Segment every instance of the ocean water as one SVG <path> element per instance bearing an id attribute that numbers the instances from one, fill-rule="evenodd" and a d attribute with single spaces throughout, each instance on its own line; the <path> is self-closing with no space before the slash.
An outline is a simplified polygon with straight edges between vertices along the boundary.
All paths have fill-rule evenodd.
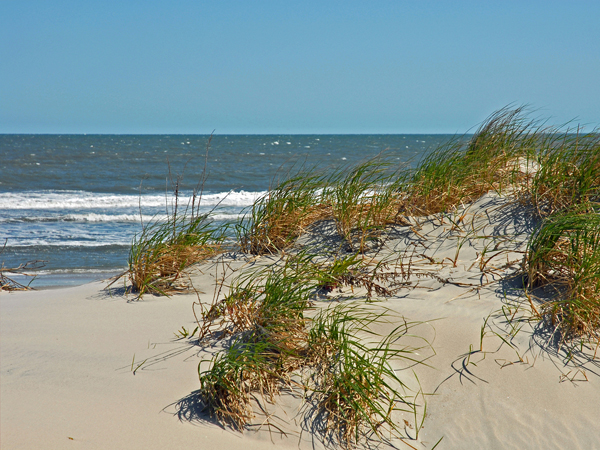
<path id="1" fill-rule="evenodd" d="M 28 261 L 43 260 L 44 267 L 29 272 L 37 276 L 31 285 L 38 288 L 81 284 L 93 280 L 107 278 L 126 269 L 128 252 L 134 235 L 141 231 L 142 224 L 164 216 L 171 203 L 174 182 L 178 180 L 183 203 L 198 184 L 206 167 L 201 211 L 208 212 L 219 224 L 238 220 L 255 199 L 262 195 L 276 179 L 301 167 L 314 167 L 329 170 L 361 162 L 382 152 L 399 164 L 415 165 L 427 152 L 447 141 L 451 135 L 214 135 L 208 147 L 209 135 L 0 135 L 0 248 L 0 265 L 15 267 Z M 17 278 L 21 282 L 30 280 Z"/>

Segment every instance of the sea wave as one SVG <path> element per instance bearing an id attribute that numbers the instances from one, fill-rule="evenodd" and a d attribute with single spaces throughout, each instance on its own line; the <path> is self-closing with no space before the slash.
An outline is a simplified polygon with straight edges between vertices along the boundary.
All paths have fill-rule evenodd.
<path id="1" fill-rule="evenodd" d="M 8 218 L 0 218 L 0 223 L 41 223 L 64 222 L 80 222 L 84 223 L 93 222 L 140 222 L 142 219 L 145 223 L 156 219 L 155 216 L 132 214 L 106 214 L 90 213 L 88 214 L 70 214 L 50 216 L 19 216 Z"/>
<path id="2" fill-rule="evenodd" d="M 125 214 L 107 214 L 89 213 L 87 214 L 70 214 L 50 216 L 19 216 L 8 218 L 0 218 L 0 223 L 10 224 L 29 223 L 53 223 L 62 222 L 85 223 L 141 223 L 145 224 L 159 222 L 165 222 L 170 217 L 163 214 L 153 215 Z M 216 221 L 235 221 L 243 216 L 239 213 L 227 213 L 219 212 L 219 213 L 210 213 L 209 218 Z"/>
<path id="3" fill-rule="evenodd" d="M 72 240 L 51 240 L 42 238 L 25 240 L 12 238 L 14 239 L 7 239 L 5 247 L 6 249 L 17 248 L 24 249 L 26 248 L 39 249 L 43 247 L 62 248 L 75 248 L 79 247 L 92 248 L 101 248 L 105 249 L 112 248 L 127 248 L 131 246 L 131 239 L 126 240 L 122 239 L 113 239 L 107 238 L 103 241 L 93 240 L 80 240 L 76 239 Z"/>
<path id="4" fill-rule="evenodd" d="M 55 275 L 82 275 L 105 274 L 109 275 L 118 273 L 123 272 L 127 269 L 127 266 L 121 266 L 123 267 L 105 268 L 99 268 L 71 269 L 73 268 L 65 269 L 49 269 L 28 270 L 27 273 L 35 274 L 36 276 Z M 15 274 L 10 277 L 14 278 L 21 277 L 25 277 L 28 275 Z"/>
<path id="5" fill-rule="evenodd" d="M 133 195 L 98 193 L 83 191 L 55 191 L 48 191 L 10 192 L 0 193 L 0 209 L 5 211 L 14 210 L 101 209 L 114 208 L 167 207 L 172 208 L 174 201 L 173 196 L 169 196 L 153 194 Z M 253 204 L 255 200 L 265 194 L 265 192 L 231 191 L 232 192 L 208 193 L 201 196 L 200 207 L 230 206 L 243 208 Z M 178 199 L 178 205 L 183 208 L 192 203 L 192 193 L 182 193 Z"/>

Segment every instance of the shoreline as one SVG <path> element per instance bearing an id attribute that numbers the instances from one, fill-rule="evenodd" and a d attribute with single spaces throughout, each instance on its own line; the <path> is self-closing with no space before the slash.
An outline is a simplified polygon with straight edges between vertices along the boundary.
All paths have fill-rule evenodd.
<path id="1" fill-rule="evenodd" d="M 108 271 L 97 272 L 91 271 L 83 273 L 57 273 L 36 275 L 34 279 L 29 276 L 24 276 L 20 275 L 10 277 L 19 283 L 27 285 L 31 281 L 30 287 L 36 291 L 43 291 L 53 289 L 69 288 L 84 285 L 95 282 L 108 282 L 109 279 L 123 272 L 125 269 L 118 271 Z"/>

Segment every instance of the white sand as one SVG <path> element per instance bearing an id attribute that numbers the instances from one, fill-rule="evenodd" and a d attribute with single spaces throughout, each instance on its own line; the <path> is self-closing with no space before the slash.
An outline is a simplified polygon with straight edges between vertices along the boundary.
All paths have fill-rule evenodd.
<path id="1" fill-rule="evenodd" d="M 68 289 L 0 294 L 1 372 L 0 440 L 2 449 L 160 449 L 183 448 L 216 449 L 261 449 L 279 446 L 298 448 L 298 427 L 291 416 L 285 420 L 289 438 L 262 432 L 237 433 L 202 420 L 193 407 L 183 409 L 187 417 L 178 417 L 176 404 L 187 397 L 192 404 L 199 386 L 197 368 L 200 360 L 211 356 L 199 347 L 174 339 L 174 332 L 182 327 L 195 328 L 191 306 L 196 294 L 180 294 L 167 299 L 146 295 L 142 301 L 130 302 L 120 295 L 109 296 L 101 282 Z M 439 279 L 411 277 L 416 288 L 406 288 L 383 304 L 411 320 L 427 322 L 412 330 L 431 341 L 435 354 L 425 349 L 423 355 L 431 367 L 414 367 L 424 392 L 436 394 L 427 397 L 427 415 L 417 440 L 406 441 L 415 448 L 427 449 L 443 438 L 436 449 L 600 449 L 600 363 L 579 357 L 580 367 L 564 366 L 561 356 L 542 349 L 530 326 L 525 325 L 513 340 L 514 349 L 506 345 L 491 332 L 492 328 L 506 337 L 507 329 L 492 315 L 483 342 L 483 351 L 467 355 L 470 349 L 479 350 L 481 329 L 485 317 L 503 307 L 504 296 L 516 298 L 514 286 L 501 280 L 503 274 L 514 272 L 516 265 L 482 276 L 478 260 L 485 245 L 496 237 L 497 251 L 507 250 L 488 263 L 488 269 L 519 259 L 532 225 L 519 208 L 498 210 L 503 200 L 489 194 L 468 208 L 463 231 L 449 231 L 451 224 L 433 220 L 412 228 L 424 238 L 413 258 L 415 272 L 436 270 Z M 391 233 L 379 258 L 393 251 L 408 255 L 420 237 L 406 226 Z M 204 275 L 194 275 L 194 285 L 206 293 L 199 295 L 204 302 L 212 301 L 215 269 L 204 266 Z M 300 448 L 313 448 L 312 436 L 304 432 Z M 281 398 L 289 415 L 294 411 L 291 399 Z M 463 244 L 456 259 L 457 241 Z M 511 239 L 498 242 L 498 236 L 507 236 Z M 493 243 L 484 259 L 492 255 Z M 267 264 L 269 259 L 260 257 L 259 262 Z M 471 241 L 464 239 L 472 229 Z M 411 448 L 399 442 L 397 448 Z"/>

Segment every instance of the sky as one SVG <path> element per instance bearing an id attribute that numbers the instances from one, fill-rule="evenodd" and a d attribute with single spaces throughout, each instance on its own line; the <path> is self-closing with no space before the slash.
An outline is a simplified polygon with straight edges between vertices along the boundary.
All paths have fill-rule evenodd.
<path id="1" fill-rule="evenodd" d="M 218 134 L 468 133 L 493 112 L 507 105 L 529 105 L 533 115 L 557 125 L 571 121 L 591 127 L 600 125 L 600 0 L 539 1 L 353 0 L 205 1 L 101 0 L 0 0 L 0 133 L 205 134 L 214 131 Z"/>

